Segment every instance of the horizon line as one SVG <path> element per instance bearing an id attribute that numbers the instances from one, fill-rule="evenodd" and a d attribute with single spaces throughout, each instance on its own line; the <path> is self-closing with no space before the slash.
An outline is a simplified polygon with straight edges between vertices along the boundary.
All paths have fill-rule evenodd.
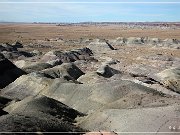
<path id="1" fill-rule="evenodd" d="M 180 2 L 157 2 L 159 1 L 155 2 L 142 2 L 138 1 L 134 2 L 112 2 L 114 1 L 110 2 L 104 2 L 106 1 L 102 2 L 104 1 L 100 2 L 78 2 L 80 1 L 74 2 L 52 2 L 54 1 L 50 2 L 44 2 L 46 1 L 42 2 L 44 1 L 40 2 L 29 2 L 31 1 L 27 2 L 22 2 L 19 1 L 15 2 L 0 2 L 2 4 L 32 4 L 30 3 L 35 4 L 52 4 L 50 3 L 59 4 L 57 3 L 62 4 L 60 3 L 65 4 L 76 4 L 74 3 L 83 4 L 119 4 L 117 3 L 122 4 L 180 4 Z"/>
<path id="2" fill-rule="evenodd" d="M 45 22 L 41 21 L 43 22 L 39 21 L 41 22 L 37 21 L 28 22 L 24 21 L 0 21 L 0 23 L 69 23 L 73 24 L 74 23 L 78 24 L 79 22 L 79 24 L 82 23 L 180 23 L 180 21 L 88 21 L 74 22 L 54 22 L 56 21 L 52 22 Z"/>

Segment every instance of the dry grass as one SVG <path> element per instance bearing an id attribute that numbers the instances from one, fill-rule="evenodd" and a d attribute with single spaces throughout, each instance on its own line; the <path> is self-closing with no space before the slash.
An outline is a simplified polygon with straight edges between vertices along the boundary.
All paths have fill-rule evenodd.
<path id="1" fill-rule="evenodd" d="M 23 41 L 24 43 L 28 43 L 32 42 L 36 40 L 43 40 L 46 38 L 60 38 L 58 37 L 65 39 L 75 39 L 83 37 L 86 38 L 101 38 L 110 39 L 120 37 L 143 37 L 141 36 L 157 37 L 162 39 L 169 38 L 173 38 L 180 39 L 180 29 L 169 29 L 165 30 L 159 29 L 147 29 L 141 30 L 143 29 L 137 29 L 123 28 L 120 26 L 111 25 L 107 26 L 59 26 L 47 24 L 1 24 L 0 27 L 0 42 L 8 42 L 12 43 L 16 40 Z"/>
<path id="2" fill-rule="evenodd" d="M 118 49 L 115 54 L 109 53 L 109 54 L 107 53 L 104 55 L 121 61 L 122 60 L 123 60 L 125 64 L 126 62 L 126 66 L 129 65 L 136 64 L 134 63 L 138 64 L 143 63 L 148 65 L 149 61 L 145 60 L 140 60 L 142 59 L 137 60 L 136 58 L 138 57 L 145 56 L 161 54 L 164 56 L 168 56 L 180 58 L 180 55 L 179 50 L 171 49 L 159 48 L 155 48 L 144 46 L 116 46 L 114 47 Z"/>

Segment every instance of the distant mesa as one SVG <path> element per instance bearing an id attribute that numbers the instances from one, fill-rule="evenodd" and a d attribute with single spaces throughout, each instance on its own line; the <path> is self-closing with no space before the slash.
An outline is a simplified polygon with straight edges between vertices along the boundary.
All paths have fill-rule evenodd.
<path id="1" fill-rule="evenodd" d="M 161 47 L 175 47 L 175 46 L 180 44 L 180 41 L 176 39 L 166 39 L 162 40 L 157 38 L 143 37 L 131 37 L 127 38 L 121 37 L 117 37 L 119 38 L 109 40 L 108 42 L 112 45 L 155 45 Z"/>

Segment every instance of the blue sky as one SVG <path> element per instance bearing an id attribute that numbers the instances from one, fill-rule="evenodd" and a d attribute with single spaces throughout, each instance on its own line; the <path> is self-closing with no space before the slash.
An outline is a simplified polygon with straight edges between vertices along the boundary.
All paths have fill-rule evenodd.
<path id="1" fill-rule="evenodd" d="M 139 21 L 146 22 L 146 21 L 150 22 L 157 21 L 180 22 L 180 5 L 180 0 L 0 0 L 0 21 L 26 22 L 83 22 L 90 21 L 99 22 L 108 21 L 131 22 L 135 22 Z M 112 2 L 141 2 L 143 3 L 103 3 L 104 2 Z M 179 2 L 179 3 L 144 3 L 145 2 Z M 101 3 L 80 3 L 81 2 L 103 2 Z M 57 2 L 65 2 L 63 3 L 55 3 Z M 72 3 L 64 3 L 66 2 L 74 2 Z M 74 3 L 78 1 L 79 3 Z M 54 3 L 47 3 L 52 2 Z"/>

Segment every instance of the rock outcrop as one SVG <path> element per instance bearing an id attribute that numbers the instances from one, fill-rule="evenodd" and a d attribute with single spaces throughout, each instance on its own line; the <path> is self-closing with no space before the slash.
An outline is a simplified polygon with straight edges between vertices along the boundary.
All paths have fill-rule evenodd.
<path id="1" fill-rule="evenodd" d="M 47 63 L 42 63 L 39 62 L 35 63 L 31 64 L 33 65 L 24 66 L 22 69 L 28 73 L 37 72 L 37 71 L 41 71 L 48 68 L 52 68 L 53 66 Z"/>
<path id="2" fill-rule="evenodd" d="M 45 62 L 51 63 L 49 62 L 53 61 L 57 61 L 57 60 L 61 62 L 61 63 L 65 63 L 72 62 L 79 60 L 93 60 L 92 56 L 91 58 L 92 54 L 92 51 L 88 48 L 84 48 L 82 49 L 78 49 L 70 51 L 65 52 L 57 51 L 51 51 L 47 53 L 43 56 L 41 60 Z"/>
<path id="3" fill-rule="evenodd" d="M 23 47 L 19 44 L 21 43 L 15 43 L 17 44 L 13 45 L 7 43 L 5 44 L 0 45 L 0 50 L 3 55 L 8 59 L 16 59 L 23 56 L 24 57 L 32 57 L 31 53 L 29 53 L 24 51 L 20 51 L 17 49 Z"/>
<path id="4" fill-rule="evenodd" d="M 55 67 L 43 70 L 42 73 L 44 73 L 44 74 L 49 76 L 53 78 L 62 78 L 66 80 L 75 80 L 79 78 L 80 76 L 84 74 L 78 67 L 73 64 L 69 63 L 63 63 L 62 65 L 56 66 Z"/>
<path id="5" fill-rule="evenodd" d="M 180 92 L 180 68 L 169 68 L 171 69 L 167 69 L 157 74 L 158 78 L 159 78 L 161 83 L 166 87 L 173 90 L 174 91 L 178 92 L 179 94 Z"/>
<path id="6" fill-rule="evenodd" d="M 14 81 L 19 77 L 24 74 L 26 73 L 22 70 L 16 67 L 12 62 L 5 58 L 3 54 L 0 53 L 0 88 L 4 88 L 5 87 L 9 84 Z"/>
<path id="7" fill-rule="evenodd" d="M 104 65 L 102 66 L 96 71 L 98 75 L 100 75 L 107 78 L 111 77 L 115 74 L 117 74 L 121 73 L 121 72 L 112 68 L 107 65 Z"/>

